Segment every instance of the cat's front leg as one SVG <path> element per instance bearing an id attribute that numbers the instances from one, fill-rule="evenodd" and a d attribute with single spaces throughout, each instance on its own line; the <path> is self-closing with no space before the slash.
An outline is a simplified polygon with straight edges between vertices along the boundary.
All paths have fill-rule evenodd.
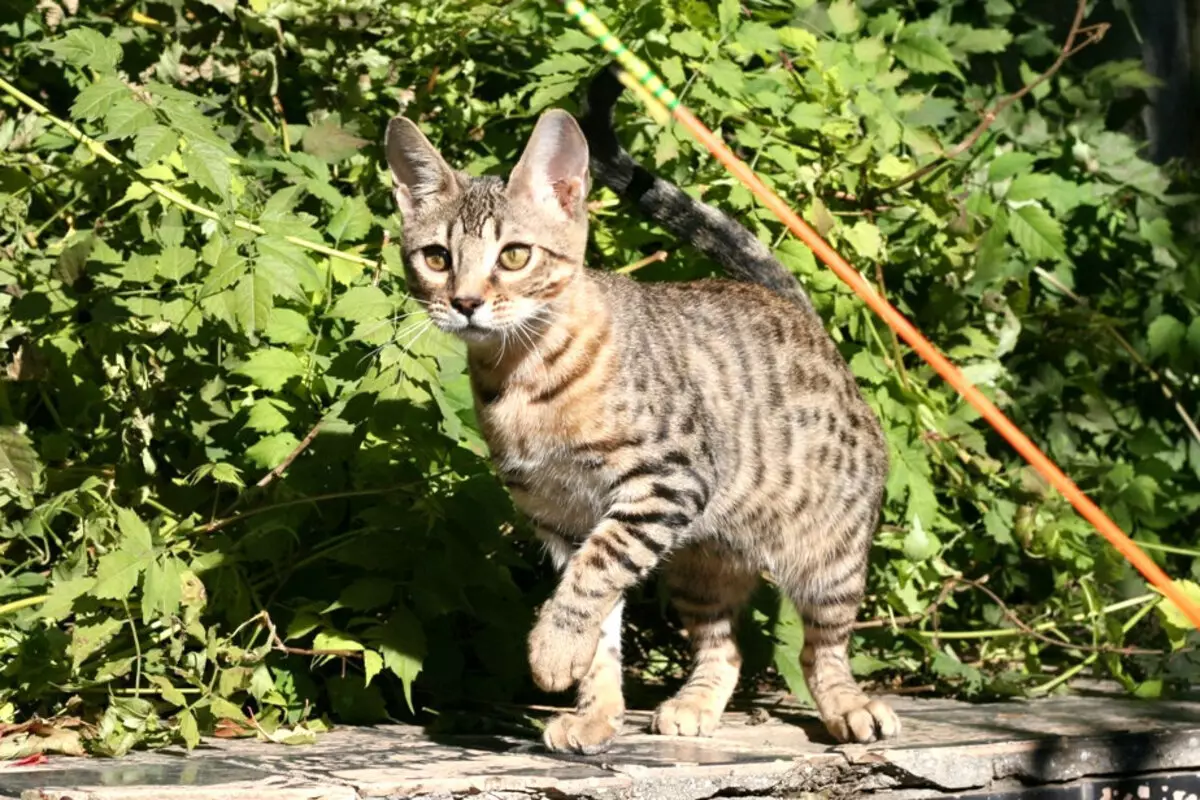
<path id="1" fill-rule="evenodd" d="M 634 502 L 618 502 L 571 557 L 555 592 L 542 608 L 529 640 L 530 664 L 533 678 L 541 689 L 554 692 L 564 691 L 584 677 L 593 662 L 601 635 L 601 624 L 620 601 L 625 591 L 647 576 L 670 550 L 682 543 L 698 509 L 690 509 L 681 503 L 678 492 L 653 493 Z"/>

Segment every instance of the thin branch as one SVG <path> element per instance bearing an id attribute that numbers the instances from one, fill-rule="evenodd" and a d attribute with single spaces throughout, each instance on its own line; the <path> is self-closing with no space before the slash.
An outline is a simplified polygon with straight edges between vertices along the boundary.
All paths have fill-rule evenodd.
<path id="1" fill-rule="evenodd" d="M 984 114 L 979 124 L 968 136 L 950 150 L 882 191 L 892 191 L 927 175 L 942 164 L 955 159 L 972 147 L 1003 112 L 1056 74 L 1070 58 L 1083 49 L 1100 41 L 1110 28 L 1110 23 L 1099 23 L 1084 27 L 1082 23 L 1086 10 L 1086 0 L 1078 0 L 1076 12 L 1068 37 L 1054 63 L 1036 78 L 1017 91 L 1003 98 Z"/>
<path id="2" fill-rule="evenodd" d="M 288 646 L 279 635 L 275 626 L 268 613 L 264 609 L 250 621 L 256 622 L 266 630 L 273 650 L 293 655 L 322 656 L 338 657 L 343 659 L 352 658 L 363 658 L 362 650 L 330 649 L 313 649 Z"/>
<path id="3" fill-rule="evenodd" d="M 1195 441 L 1200 445 L 1200 427 L 1188 413 L 1165 380 L 1137 351 L 1129 341 L 1123 337 L 1117 329 L 1104 319 L 1100 319 L 1098 323 L 1102 330 L 1109 334 L 1137 365 L 1144 369 L 1159 387 L 1164 396 L 1172 405 Z M 1074 292 L 1051 273 L 1036 265 L 1033 270 L 1042 280 L 1049 284 L 1062 294 L 1086 309 L 1092 310 L 1087 300 Z"/>
<path id="4" fill-rule="evenodd" d="M 634 272 L 654 263 L 665 261 L 668 257 L 667 251 L 660 250 L 652 254 L 631 264 L 616 269 L 615 272 L 624 274 L 628 274 Z"/>
<path id="5" fill-rule="evenodd" d="M 280 477 L 283 473 L 305 449 L 309 446 L 319 433 L 324 421 L 323 419 L 315 424 L 304 438 L 278 465 L 267 473 L 254 485 L 258 488 L 264 488 Z"/>

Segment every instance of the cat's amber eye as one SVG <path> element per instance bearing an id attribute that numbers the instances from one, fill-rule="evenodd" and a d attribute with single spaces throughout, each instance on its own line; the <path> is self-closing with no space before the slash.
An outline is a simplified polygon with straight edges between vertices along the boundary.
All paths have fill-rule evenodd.
<path id="1" fill-rule="evenodd" d="M 499 265 L 505 269 L 514 271 L 521 269 L 527 265 L 531 256 L 531 251 L 530 247 L 522 245 L 510 245 L 501 252 L 499 258 Z"/>
<path id="2" fill-rule="evenodd" d="M 431 270 L 435 272 L 444 272 L 448 270 L 450 266 L 450 255 L 445 249 L 439 246 L 431 246 L 423 250 L 422 253 L 425 265 Z"/>

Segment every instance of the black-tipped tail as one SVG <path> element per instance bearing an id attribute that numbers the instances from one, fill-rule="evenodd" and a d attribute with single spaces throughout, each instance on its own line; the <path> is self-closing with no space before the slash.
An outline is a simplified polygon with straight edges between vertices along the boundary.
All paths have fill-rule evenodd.
<path id="1" fill-rule="evenodd" d="M 670 233 L 684 240 L 717 263 L 732 278 L 761 285 L 811 308 L 809 300 L 796 280 L 748 229 L 718 209 L 692 198 L 676 186 L 642 168 L 622 146 L 615 133 L 613 119 L 615 105 L 624 88 L 612 67 L 602 71 L 590 85 L 584 109 L 579 121 L 589 146 L 591 172 L 596 181 L 636 204 L 640 210 Z"/>

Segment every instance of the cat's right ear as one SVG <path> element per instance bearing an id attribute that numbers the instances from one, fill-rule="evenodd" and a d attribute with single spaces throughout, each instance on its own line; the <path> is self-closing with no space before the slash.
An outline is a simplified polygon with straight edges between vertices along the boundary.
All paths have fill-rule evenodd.
<path id="1" fill-rule="evenodd" d="M 411 120 L 398 115 L 389 122 L 385 139 L 386 158 L 395 183 L 394 196 L 402 215 L 406 217 L 428 201 L 454 193 L 457 189 L 457 183 L 452 170 L 425 136 Z"/>

